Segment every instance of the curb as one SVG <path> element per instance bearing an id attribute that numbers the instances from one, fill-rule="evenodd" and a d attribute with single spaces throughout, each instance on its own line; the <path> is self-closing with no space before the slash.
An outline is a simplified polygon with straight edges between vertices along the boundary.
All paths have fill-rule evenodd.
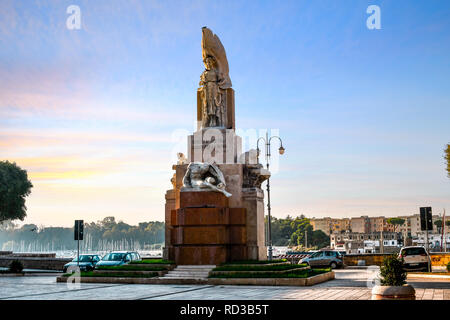
<path id="1" fill-rule="evenodd" d="M 196 279 L 175 279 L 153 278 L 132 278 L 120 277 L 122 278 L 114 277 L 86 277 L 80 278 L 80 283 L 110 283 L 133 284 L 191 284 L 214 285 L 246 285 L 269 286 L 310 286 L 334 279 L 336 274 L 332 271 L 326 273 L 317 275 L 309 278 L 218 278 Z M 55 282 L 67 282 L 67 277 L 57 277 Z"/>
<path id="2" fill-rule="evenodd" d="M 408 274 L 407 277 L 407 279 L 437 279 L 446 280 L 450 280 L 450 275 L 435 275 L 429 274 L 431 275 L 425 274 Z"/>

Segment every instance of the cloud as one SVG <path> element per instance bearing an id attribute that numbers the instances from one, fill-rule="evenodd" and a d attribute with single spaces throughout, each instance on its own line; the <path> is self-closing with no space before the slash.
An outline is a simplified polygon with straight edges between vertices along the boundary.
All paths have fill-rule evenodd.
<path id="1" fill-rule="evenodd" d="M 0 152 L 7 152 L 6 148 L 21 148 L 24 146 L 40 146 L 44 145 L 59 146 L 66 146 L 70 144 L 76 145 L 103 144 L 108 142 L 117 144 L 124 142 L 147 143 L 172 143 L 172 136 L 168 133 L 155 133 L 151 132 L 147 134 L 142 134 L 137 132 L 123 131 L 111 131 L 111 129 L 98 130 L 68 129 L 63 128 L 59 129 L 50 129 L 46 130 L 37 128 L 38 129 L 8 129 L 0 130 L 0 146 L 5 147 Z"/>

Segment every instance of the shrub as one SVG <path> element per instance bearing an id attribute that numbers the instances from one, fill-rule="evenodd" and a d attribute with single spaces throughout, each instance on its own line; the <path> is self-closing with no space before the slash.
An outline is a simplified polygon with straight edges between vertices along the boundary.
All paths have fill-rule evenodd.
<path id="1" fill-rule="evenodd" d="M 231 265 L 225 265 L 217 267 L 212 271 L 282 271 L 303 268 L 307 267 L 307 265 L 305 264 L 291 265 L 293 264 L 275 265 L 255 265 L 251 266 L 245 265 L 235 265 L 229 264 Z"/>
<path id="2" fill-rule="evenodd" d="M 450 261 L 447 265 L 447 271 L 450 272 Z"/>
<path id="3" fill-rule="evenodd" d="M 395 254 L 385 258 L 381 267 L 380 266 L 381 284 L 383 286 L 401 286 L 406 284 L 407 273 L 403 268 L 403 258 L 398 258 Z"/>
<path id="4" fill-rule="evenodd" d="M 130 264 L 175 264 L 175 262 L 171 260 L 159 259 L 143 259 L 145 260 L 138 261 L 134 261 Z"/>
<path id="5" fill-rule="evenodd" d="M 157 265 L 151 265 L 149 266 L 144 264 L 142 265 L 133 265 L 129 264 L 131 265 L 113 266 L 99 266 L 95 269 L 99 270 L 103 270 L 132 271 L 162 271 L 167 269 L 166 267 Z"/>
<path id="6" fill-rule="evenodd" d="M 142 274 L 138 273 L 128 272 L 126 274 L 118 272 L 116 273 L 105 273 L 88 271 L 86 272 L 82 271 L 80 274 L 81 277 L 107 277 L 128 278 L 150 278 L 157 277 L 159 273 L 155 272 L 147 274 Z M 67 273 L 62 276 L 66 277 L 70 277 L 72 274 Z"/>
<path id="7" fill-rule="evenodd" d="M 278 259 L 274 260 L 248 260 L 234 261 L 228 262 L 222 265 L 227 265 L 234 264 L 238 265 L 243 264 L 249 264 L 251 265 L 256 264 L 260 264 L 264 265 L 266 264 L 283 263 L 289 261 L 286 259 Z"/>
<path id="8" fill-rule="evenodd" d="M 21 273 L 23 270 L 23 265 L 21 261 L 17 260 L 14 260 L 10 263 L 9 268 L 9 272 L 14 273 Z"/>

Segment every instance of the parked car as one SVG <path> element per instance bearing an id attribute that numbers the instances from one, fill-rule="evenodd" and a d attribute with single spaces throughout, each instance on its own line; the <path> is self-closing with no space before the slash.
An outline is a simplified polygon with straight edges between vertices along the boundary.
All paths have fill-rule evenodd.
<path id="1" fill-rule="evenodd" d="M 343 263 L 343 258 L 339 251 L 326 250 L 322 250 L 324 251 L 319 251 L 314 253 L 308 257 L 303 258 L 299 262 L 299 264 L 306 264 L 313 268 L 314 267 L 330 267 L 333 269 L 340 267 L 342 267 Z"/>
<path id="2" fill-rule="evenodd" d="M 90 271 L 94 269 L 96 264 L 101 260 L 101 256 L 94 254 L 83 254 L 79 256 L 79 264 L 78 261 L 78 257 L 75 257 L 72 261 L 68 263 L 63 266 L 63 272 L 66 273 L 70 269 L 75 270 L 73 269 L 79 265 L 80 270 L 83 271 Z"/>
<path id="3" fill-rule="evenodd" d="M 140 261 L 142 260 L 140 256 L 137 252 L 127 251 L 115 251 L 105 255 L 97 264 L 96 267 L 97 268 L 101 266 L 118 266 L 128 264 L 131 262 L 136 261 Z"/>
<path id="4" fill-rule="evenodd" d="M 406 271 L 431 271 L 431 259 L 425 248 L 420 246 L 408 246 L 401 249 L 399 254 L 399 258 L 403 258 L 404 262 L 403 266 Z"/>

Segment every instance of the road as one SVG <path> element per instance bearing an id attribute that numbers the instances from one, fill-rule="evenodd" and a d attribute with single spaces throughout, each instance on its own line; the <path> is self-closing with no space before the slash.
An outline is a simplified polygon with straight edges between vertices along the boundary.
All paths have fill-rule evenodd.
<path id="1" fill-rule="evenodd" d="M 143 285 L 121 284 L 90 284 L 86 283 L 74 284 L 56 283 L 55 275 L 47 275 L 16 277 L 0 277 L 0 300 L 16 299 L 37 300 L 75 300 L 120 299 L 143 300 L 164 300 L 168 299 L 189 300 L 228 300 L 232 299 L 253 300 L 271 300 L 275 299 L 302 300 L 369 300 L 371 295 L 371 280 L 374 272 L 370 269 L 343 269 L 336 271 L 336 279 L 310 287 L 300 287 L 284 286 L 280 287 L 260 286 L 222 286 L 200 285 Z M 407 282 L 416 288 L 416 299 L 450 300 L 450 280 L 445 280 L 412 280 Z"/>

